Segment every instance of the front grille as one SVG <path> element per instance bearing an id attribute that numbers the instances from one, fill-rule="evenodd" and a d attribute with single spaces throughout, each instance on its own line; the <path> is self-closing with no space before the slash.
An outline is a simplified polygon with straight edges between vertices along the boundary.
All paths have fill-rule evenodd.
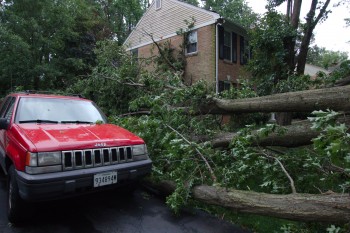
<path id="1" fill-rule="evenodd" d="M 133 161 L 132 148 L 130 147 L 114 147 L 110 148 L 93 149 L 83 150 L 62 151 L 63 170 L 70 170 L 87 168 L 103 166 L 112 165 L 120 163 L 130 162 Z"/>

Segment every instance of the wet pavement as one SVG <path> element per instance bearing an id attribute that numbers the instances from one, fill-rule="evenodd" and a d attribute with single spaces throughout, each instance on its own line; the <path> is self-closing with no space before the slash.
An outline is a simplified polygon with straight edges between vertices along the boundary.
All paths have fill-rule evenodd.
<path id="1" fill-rule="evenodd" d="M 203 211 L 188 212 L 184 212 L 179 216 L 175 216 L 168 207 L 164 204 L 164 200 L 158 197 L 141 190 L 136 190 L 134 194 L 127 196 L 123 196 L 115 190 L 101 193 L 83 196 L 77 198 L 44 203 L 37 203 L 29 207 L 30 215 L 25 223 L 20 226 L 14 226 L 8 223 L 6 215 L 6 184 L 4 174 L 0 170 L 0 233 L 156 233 L 242 233 L 247 232 L 234 225 L 211 216 Z"/>

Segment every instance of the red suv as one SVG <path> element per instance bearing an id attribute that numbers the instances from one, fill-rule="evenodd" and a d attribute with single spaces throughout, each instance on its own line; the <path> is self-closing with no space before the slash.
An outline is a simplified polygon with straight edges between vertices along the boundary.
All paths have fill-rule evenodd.
<path id="1" fill-rule="evenodd" d="M 17 222 L 23 219 L 23 208 L 27 201 L 41 201 L 68 197 L 88 192 L 92 192 L 120 186 L 128 188 L 138 180 L 151 172 L 152 163 L 148 156 L 146 145 L 143 140 L 130 132 L 116 125 L 108 124 L 105 116 L 92 101 L 78 97 L 36 94 L 29 92 L 8 95 L 3 101 L 0 108 L 0 164 L 8 178 L 8 217 L 10 222 Z"/>

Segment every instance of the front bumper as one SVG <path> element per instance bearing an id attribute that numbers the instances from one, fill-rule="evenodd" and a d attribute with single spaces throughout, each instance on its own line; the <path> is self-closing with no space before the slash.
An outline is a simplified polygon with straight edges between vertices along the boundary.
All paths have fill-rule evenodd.
<path id="1" fill-rule="evenodd" d="M 94 192 L 106 189 L 120 186 L 137 181 L 138 180 L 151 172 L 152 166 L 151 160 L 150 159 L 126 163 L 92 168 L 44 174 L 32 175 L 19 171 L 17 171 L 17 181 L 21 198 L 27 201 L 41 201 L 64 198 L 66 197 L 78 195 L 89 192 Z M 118 177 L 118 181 L 116 184 L 93 188 L 93 179 L 95 174 L 107 172 L 110 171 L 117 171 Z"/>

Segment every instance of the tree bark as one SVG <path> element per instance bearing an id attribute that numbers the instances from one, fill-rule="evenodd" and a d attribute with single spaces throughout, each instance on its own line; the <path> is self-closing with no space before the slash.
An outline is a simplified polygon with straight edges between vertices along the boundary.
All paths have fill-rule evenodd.
<path id="1" fill-rule="evenodd" d="M 335 111 L 346 111 L 350 109 L 350 86 L 339 86 L 341 87 L 336 87 L 321 89 L 284 93 L 252 98 L 231 100 L 232 99 L 219 99 L 215 98 L 209 103 L 203 104 L 194 114 L 226 114 L 243 113 L 266 112 L 310 112 L 316 110 L 322 110 L 331 109 Z"/>
<path id="2" fill-rule="evenodd" d="M 201 185 L 193 188 L 193 197 L 205 203 L 217 205 L 236 210 L 243 213 L 249 213 L 270 216 L 287 219 L 301 221 L 334 222 L 343 222 L 345 223 L 350 221 L 350 197 L 348 193 L 344 194 L 317 195 L 315 194 L 297 194 L 281 195 L 260 193 L 249 191 L 245 191 Z"/>
<path id="3" fill-rule="evenodd" d="M 311 144 L 312 142 L 311 140 L 319 135 L 319 132 L 310 129 L 311 123 L 306 121 L 296 125 L 292 125 L 283 127 L 288 131 L 282 135 L 275 134 L 277 133 L 272 133 L 266 137 L 257 139 L 253 144 L 253 146 L 272 146 L 293 147 L 297 147 Z M 213 148 L 224 147 L 228 147 L 231 142 L 238 134 L 232 133 L 226 133 L 221 135 L 217 135 L 211 142 Z"/>
<path id="4" fill-rule="evenodd" d="M 316 18 L 315 17 L 317 6 L 319 2 L 318 0 L 312 0 L 311 6 L 306 18 L 306 25 L 304 29 L 304 36 L 301 43 L 300 48 L 299 54 L 297 60 L 297 74 L 300 75 L 304 74 L 305 66 L 310 43 L 312 37 L 313 31 L 320 20 L 325 17 L 326 14 L 327 16 L 327 8 L 330 2 L 330 0 L 326 0 L 323 4 L 323 5 L 320 9 L 320 11 Z"/>
<path id="5" fill-rule="evenodd" d="M 207 204 L 211 204 L 225 207 L 243 213 L 249 213 L 299 221 L 308 222 L 314 221 L 321 222 L 334 222 L 345 223 L 350 221 L 350 196 L 348 193 L 340 194 L 333 193 L 329 194 L 289 194 L 285 195 L 279 194 L 272 194 L 260 193 L 252 191 L 245 191 L 226 188 L 203 185 L 199 185 L 192 188 L 192 194 L 193 198 Z M 174 182 L 168 181 L 163 181 L 157 184 L 148 181 L 145 186 L 150 187 L 167 195 L 171 194 L 176 188 Z"/>
<path id="6" fill-rule="evenodd" d="M 349 85 L 350 83 L 350 76 L 347 77 L 340 80 L 338 80 L 335 82 L 335 86 L 342 86 Z"/>
<path id="7" fill-rule="evenodd" d="M 274 133 L 272 133 L 266 137 L 262 138 L 258 138 L 254 143 L 253 141 L 253 146 L 272 146 L 293 147 L 297 147 L 312 144 L 312 139 L 317 137 L 319 134 L 319 132 L 311 129 L 312 124 L 309 120 L 304 120 L 299 122 L 292 125 L 282 127 L 287 131 L 281 135 Z M 212 147 L 216 148 L 220 147 L 224 147 L 224 148 L 228 147 L 230 143 L 237 135 L 236 133 L 224 133 L 216 136 L 212 139 L 206 138 L 207 141 L 211 140 Z M 350 124 L 350 116 L 346 116 L 337 118 L 337 122 L 344 123 L 349 126 Z M 257 134 L 256 132 L 253 132 L 253 136 Z M 204 138 L 201 139 L 203 142 Z"/>

